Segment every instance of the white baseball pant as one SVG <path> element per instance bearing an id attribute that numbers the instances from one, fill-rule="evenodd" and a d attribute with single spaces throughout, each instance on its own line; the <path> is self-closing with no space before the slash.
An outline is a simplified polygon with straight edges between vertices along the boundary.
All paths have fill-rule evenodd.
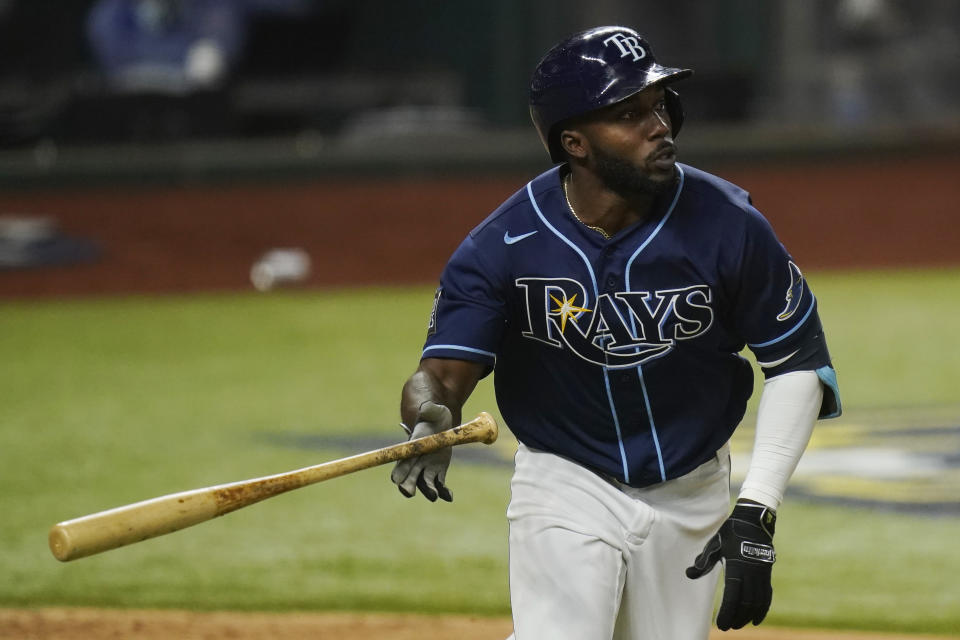
<path id="1" fill-rule="evenodd" d="M 507 512 L 510 528 L 510 586 L 514 631 L 515 640 L 705 640 L 709 633 L 719 569 L 697 580 L 687 579 L 685 571 L 726 518 L 730 511 L 729 450 L 725 445 L 713 458 L 683 477 L 640 489 L 607 480 L 571 461 L 521 445 L 516 456 L 516 467 L 511 484 L 512 496 Z"/>

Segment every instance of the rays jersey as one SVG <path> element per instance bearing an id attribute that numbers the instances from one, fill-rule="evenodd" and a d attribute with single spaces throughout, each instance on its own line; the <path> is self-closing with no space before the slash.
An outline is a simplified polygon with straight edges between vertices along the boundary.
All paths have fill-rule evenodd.
<path id="1" fill-rule="evenodd" d="M 641 487 L 684 475 L 710 458 L 729 438 L 743 416 L 754 383 L 751 365 L 738 353 L 748 345 L 768 377 L 795 370 L 816 370 L 825 387 L 821 418 L 840 414 L 839 396 L 814 297 L 800 270 L 744 190 L 707 173 L 678 163 L 678 178 L 672 190 L 656 200 L 651 216 L 608 239 L 573 218 L 560 185 L 566 166 L 560 165 L 540 175 L 512 196 L 470 233 L 448 261 L 434 302 L 423 357 L 450 358 L 480 362 L 495 371 L 494 382 L 499 409 L 510 430 L 528 447 L 554 453 L 630 485 Z"/>

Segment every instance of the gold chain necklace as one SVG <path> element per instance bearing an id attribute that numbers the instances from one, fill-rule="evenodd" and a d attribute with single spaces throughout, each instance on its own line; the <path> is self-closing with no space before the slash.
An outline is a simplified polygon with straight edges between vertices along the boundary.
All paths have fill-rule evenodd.
<path id="1" fill-rule="evenodd" d="M 562 186 L 566 202 L 570 211 L 577 221 L 584 226 L 603 235 L 605 239 L 610 239 L 611 235 L 609 234 L 601 227 L 588 224 L 582 220 L 575 210 L 569 197 L 568 187 L 572 177 L 572 173 L 568 173 L 564 178 L 562 182 Z"/>

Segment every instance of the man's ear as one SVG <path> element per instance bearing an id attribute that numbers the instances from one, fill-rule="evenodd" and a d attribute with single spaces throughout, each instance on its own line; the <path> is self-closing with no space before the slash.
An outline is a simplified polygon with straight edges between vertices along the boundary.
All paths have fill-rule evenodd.
<path id="1" fill-rule="evenodd" d="M 559 140 L 562 148 L 571 158 L 582 159 L 586 157 L 589 153 L 589 142 L 581 132 L 575 129 L 565 129 L 561 131 Z"/>

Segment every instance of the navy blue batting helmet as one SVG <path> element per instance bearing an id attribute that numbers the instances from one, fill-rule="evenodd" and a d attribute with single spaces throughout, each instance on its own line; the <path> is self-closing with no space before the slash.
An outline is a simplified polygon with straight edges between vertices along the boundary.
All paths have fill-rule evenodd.
<path id="1" fill-rule="evenodd" d="M 667 83 L 685 78 L 693 73 L 691 69 L 671 68 L 658 64 L 648 43 L 633 29 L 616 26 L 603 26 L 573 34 L 552 48 L 537 65 L 530 83 L 530 114 L 542 141 L 555 163 L 565 160 L 559 142 L 560 124 L 569 119 L 621 101 L 656 83 Z M 666 88 L 666 106 L 671 119 L 673 136 L 677 135 L 683 121 L 683 113 L 678 94 L 672 89 Z"/>

